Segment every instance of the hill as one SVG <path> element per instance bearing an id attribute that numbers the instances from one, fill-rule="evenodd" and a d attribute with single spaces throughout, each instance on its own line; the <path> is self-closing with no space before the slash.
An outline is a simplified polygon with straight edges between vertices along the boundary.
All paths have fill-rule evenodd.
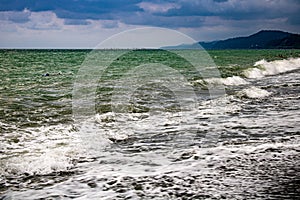
<path id="1" fill-rule="evenodd" d="M 300 47 L 300 35 L 281 31 L 276 31 L 264 30 L 247 37 L 240 37 L 217 41 L 209 42 L 199 42 L 199 43 L 203 48 L 208 49 L 299 49 Z"/>
<path id="2" fill-rule="evenodd" d="M 208 50 L 227 49 L 300 49 L 300 35 L 281 31 L 271 30 L 262 30 L 252 35 L 245 37 L 239 37 L 209 42 L 198 42 L 203 48 Z M 170 47 L 164 47 L 164 49 L 193 49 L 197 48 L 198 44 L 188 45 L 182 44 L 182 45 Z"/>

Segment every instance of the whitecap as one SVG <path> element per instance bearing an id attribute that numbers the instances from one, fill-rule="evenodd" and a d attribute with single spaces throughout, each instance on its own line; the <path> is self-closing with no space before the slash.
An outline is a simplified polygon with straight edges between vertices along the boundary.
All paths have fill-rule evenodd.
<path id="1" fill-rule="evenodd" d="M 200 83 L 202 85 L 222 85 L 229 86 L 246 85 L 250 83 L 246 81 L 246 80 L 239 76 L 231 76 L 233 77 L 221 78 L 212 78 L 201 80 L 194 81 L 197 83 Z"/>
<path id="2" fill-rule="evenodd" d="M 265 90 L 258 88 L 254 86 L 252 86 L 252 87 L 244 89 L 236 94 L 240 97 L 255 98 L 263 98 L 268 96 L 272 93 Z"/>
<path id="3" fill-rule="evenodd" d="M 45 175 L 54 172 L 66 171 L 70 169 L 75 166 L 72 163 L 71 154 L 70 156 L 71 151 L 70 150 L 62 149 L 50 149 L 39 156 L 34 155 L 32 156 L 15 157 L 9 160 L 10 162 L 6 163 L 6 168 L 4 173 L 9 173 L 13 172 L 14 173 L 21 174 L 26 173 L 32 175 Z"/>
<path id="4" fill-rule="evenodd" d="M 281 74 L 286 72 L 295 70 L 300 68 L 300 58 L 289 58 L 291 59 L 283 60 L 278 60 L 267 62 L 269 61 L 264 60 L 264 59 L 259 61 L 254 64 L 255 68 L 248 69 L 243 72 L 243 75 L 248 78 L 253 78 L 253 79 L 257 78 L 261 78 L 265 76 Z"/>

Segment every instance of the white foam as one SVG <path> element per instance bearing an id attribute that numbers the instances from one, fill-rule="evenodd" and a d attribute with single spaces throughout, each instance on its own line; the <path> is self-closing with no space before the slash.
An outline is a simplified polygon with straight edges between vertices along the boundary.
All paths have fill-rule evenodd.
<path id="1" fill-rule="evenodd" d="M 9 152 L 9 154 L 5 153 L 2 160 L 0 160 L 0 175 L 8 175 L 12 173 L 17 174 L 27 173 L 30 174 L 48 174 L 53 172 L 64 171 L 73 167 L 74 165 L 72 160 L 76 159 L 81 153 L 81 149 L 73 131 L 73 127 L 68 125 L 57 125 L 53 126 L 44 126 L 36 128 L 27 128 L 24 132 L 16 133 L 12 132 L 11 134 L 16 134 L 20 141 L 16 143 L 9 143 L 2 145 L 5 147 L 1 150 Z"/>
<path id="2" fill-rule="evenodd" d="M 228 86 L 241 85 L 245 85 L 250 83 L 248 82 L 242 78 L 238 76 L 231 76 L 233 77 L 221 78 L 211 78 L 203 80 L 200 80 L 194 81 L 203 85 L 211 84 L 209 85 L 223 85 Z"/>
<path id="3" fill-rule="evenodd" d="M 263 98 L 268 96 L 272 93 L 265 90 L 252 86 L 252 87 L 245 89 L 244 89 L 236 94 L 241 97 L 254 98 Z"/>
<path id="4" fill-rule="evenodd" d="M 32 156 L 28 156 L 16 157 L 10 159 L 5 165 L 6 171 L 1 173 L 14 173 L 21 174 L 19 173 L 37 174 L 41 175 L 48 174 L 54 172 L 65 171 L 73 167 L 72 161 L 71 160 L 73 155 L 72 154 L 72 150 L 70 149 L 59 148 L 55 149 L 49 149 L 45 152 L 42 154 L 38 156 L 33 154 Z"/>
<path id="5" fill-rule="evenodd" d="M 107 112 L 109 113 L 100 114 L 96 114 L 95 119 L 96 122 L 98 123 L 102 123 L 107 122 L 105 123 L 114 122 L 115 120 L 115 114 L 111 112 Z"/>
<path id="6" fill-rule="evenodd" d="M 265 60 L 264 59 L 257 62 L 253 65 L 257 68 L 248 69 L 244 71 L 243 75 L 248 78 L 261 78 L 265 76 L 274 75 L 298 69 L 300 68 L 300 58 L 290 58 L 292 59 L 283 60 L 279 60 L 268 62 Z"/>

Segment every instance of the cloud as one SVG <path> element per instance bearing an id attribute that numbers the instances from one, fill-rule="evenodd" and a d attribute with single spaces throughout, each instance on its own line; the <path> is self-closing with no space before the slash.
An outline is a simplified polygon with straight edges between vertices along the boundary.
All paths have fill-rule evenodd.
<path id="1" fill-rule="evenodd" d="M 10 11 L 0 12 L 0 20 L 4 20 L 13 22 L 18 23 L 25 23 L 29 21 L 30 19 L 31 12 L 26 9 L 24 9 L 24 10 L 20 12 L 16 12 Z"/>
<path id="2" fill-rule="evenodd" d="M 180 5 L 179 5 L 175 3 L 157 3 L 147 2 L 143 2 L 138 4 L 140 8 L 141 8 L 145 11 L 151 13 L 164 13 L 171 9 L 175 9 L 180 8 Z"/>
<path id="3" fill-rule="evenodd" d="M 223 2 L 227 2 L 229 0 L 212 0 L 215 2 L 220 2 L 218 3 Z"/>
<path id="4" fill-rule="evenodd" d="M 101 27 L 107 29 L 111 29 L 120 27 L 119 26 L 119 25 L 118 21 L 112 20 L 102 20 L 101 23 Z"/>
<path id="5" fill-rule="evenodd" d="M 49 1 L 33 0 L 2 0 L 0 11 L 10 12 L 19 11 L 19 15 L 25 10 L 36 12 L 51 11 L 55 13 L 58 18 L 66 19 L 66 25 L 81 25 L 88 24 L 87 20 L 114 20 L 132 24 L 171 27 L 179 27 L 196 26 L 189 22 L 194 22 L 200 26 L 199 19 L 205 17 L 219 17 L 225 20 L 251 20 L 262 19 L 288 18 L 287 22 L 293 24 L 297 24 L 297 20 L 300 10 L 300 1 L 294 0 L 204 0 L 180 0 L 176 1 L 172 0 L 109 0 L 53 0 Z M 27 15 L 23 17 L 16 15 L 6 14 L 7 19 L 16 22 L 23 23 L 29 20 Z M 7 15 L 12 15 L 9 19 Z M 5 18 L 2 15 L 1 19 Z"/>
<path id="6" fill-rule="evenodd" d="M 271 19 L 285 17 L 292 18 L 299 15 L 300 9 L 300 1 L 290 0 L 253 0 L 249 1 L 243 0 L 181 0 L 178 7 L 169 10 L 161 15 L 166 16 L 182 16 L 186 17 L 191 16 L 217 16 L 226 19 L 233 19 L 237 20 L 244 19 L 250 19 L 255 20 L 261 18 L 266 18 Z"/>
<path id="7" fill-rule="evenodd" d="M 89 0 L 85 1 L 81 0 L 53 0 L 49 1 L 37 0 L 2 0 L 2 4 L 0 8 L 0 11 L 21 11 L 25 9 L 36 12 L 45 11 L 52 11 L 62 18 L 79 19 L 101 19 L 107 15 L 111 15 L 115 13 L 122 12 L 128 12 L 143 11 L 137 4 L 141 2 L 141 0 L 109 0 L 111 1 L 103 0 Z"/>
<path id="8" fill-rule="evenodd" d="M 42 12 L 32 12 L 30 16 L 30 21 L 25 24 L 22 25 L 23 28 L 34 30 L 60 30 L 63 28 L 64 22 L 62 19 L 57 18 L 57 17 L 54 12 L 49 11 L 46 11 Z"/>
<path id="9" fill-rule="evenodd" d="M 144 26 L 145 24 L 148 26 L 154 26 L 171 28 L 186 27 L 191 27 L 189 28 L 202 26 L 203 22 L 204 22 L 205 18 L 200 16 L 182 17 L 178 16 L 163 17 L 155 15 L 151 15 L 150 13 L 136 13 L 136 14 L 124 17 L 123 17 L 121 21 L 126 24 L 137 25 Z"/>
<path id="10" fill-rule="evenodd" d="M 68 19 L 64 19 L 64 24 L 67 25 L 89 25 L 92 23 L 90 21 L 86 20 L 80 20 Z"/>
<path id="11" fill-rule="evenodd" d="M 57 45 L 64 44 L 73 45 L 71 39 L 80 42 L 87 41 L 90 47 L 99 35 L 103 38 L 119 31 L 142 26 L 155 26 L 179 30 L 190 35 L 198 40 L 207 40 L 222 39 L 239 35 L 248 35 L 262 29 L 275 29 L 299 33 L 300 19 L 299 21 L 300 5 L 300 0 L 53 0 L 49 1 L 41 0 L 1 0 L 0 13 L 0 45 L 12 43 L 18 37 L 21 45 L 23 36 L 29 37 L 27 45 L 31 44 L 36 38 L 40 38 L 40 43 L 34 42 L 39 45 L 48 44 L 47 42 L 42 42 L 43 38 L 50 38 L 54 39 L 49 44 L 55 43 L 57 37 L 61 37 L 65 40 L 57 39 Z"/>

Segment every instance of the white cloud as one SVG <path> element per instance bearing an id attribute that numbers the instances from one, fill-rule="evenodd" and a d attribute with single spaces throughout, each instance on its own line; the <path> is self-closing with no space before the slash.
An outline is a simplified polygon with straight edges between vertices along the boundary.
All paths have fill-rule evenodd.
<path id="1" fill-rule="evenodd" d="M 87 25 L 78 25 L 75 23 L 66 25 L 64 19 L 58 18 L 54 12 L 47 11 L 45 12 L 31 12 L 29 19 L 26 23 L 15 23 L 5 20 L 0 22 L 1 26 L 0 33 L 0 47 L 27 48 L 94 48 L 102 41 L 115 34 L 125 30 L 133 28 L 138 26 L 127 25 L 113 20 L 87 20 Z"/>
<path id="2" fill-rule="evenodd" d="M 43 12 L 32 12 L 29 18 L 31 20 L 25 24 L 24 25 L 25 28 L 36 30 L 59 30 L 63 28 L 64 22 L 62 19 L 57 18 L 56 14 L 50 11 L 47 11 Z"/>
<path id="3" fill-rule="evenodd" d="M 175 3 L 161 3 L 157 4 L 149 2 L 143 2 L 138 4 L 140 8 L 141 8 L 145 11 L 151 13 L 164 13 L 171 9 L 177 8 L 176 9 L 180 8 L 180 5 L 179 5 Z"/>
<path id="4" fill-rule="evenodd" d="M 15 12 L 17 11 L 8 11 L 0 12 L 0 20 L 3 21 L 9 21 L 17 23 L 24 23 L 28 22 L 30 17 L 31 13 L 29 10 L 25 9 L 24 10 L 20 12 L 19 11 Z"/>

